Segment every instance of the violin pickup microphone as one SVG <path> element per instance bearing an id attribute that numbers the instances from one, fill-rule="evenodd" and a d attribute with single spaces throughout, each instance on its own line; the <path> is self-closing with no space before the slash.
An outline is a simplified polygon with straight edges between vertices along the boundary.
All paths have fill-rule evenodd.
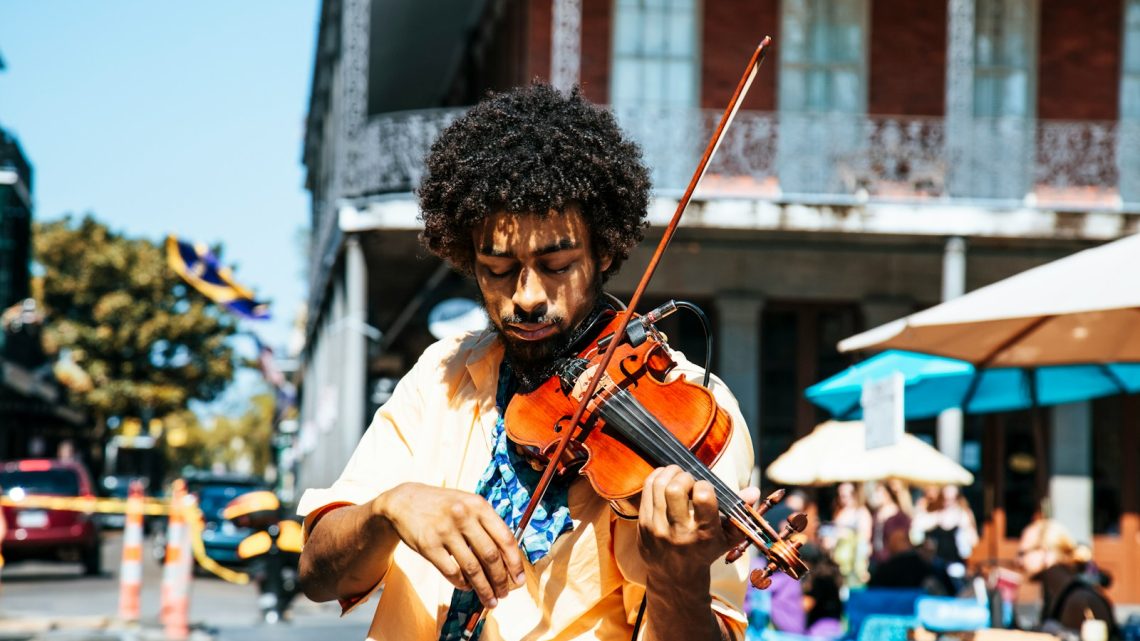
<path id="1" fill-rule="evenodd" d="M 656 332 L 655 324 L 666 317 L 671 315 L 679 309 L 675 300 L 670 300 L 642 316 L 631 321 L 627 329 L 627 334 L 630 344 L 636 347 L 642 344 L 650 334 L 654 335 L 659 341 L 663 341 L 663 337 Z"/>
<path id="2" fill-rule="evenodd" d="M 669 300 L 669 301 L 645 314 L 642 318 L 645 324 L 653 325 L 661 320 L 677 311 L 678 307 L 675 300 Z"/>
<path id="3" fill-rule="evenodd" d="M 656 331 L 652 326 L 662 319 L 676 312 L 679 309 L 675 300 L 669 300 L 664 304 L 639 317 L 632 319 L 628 324 L 626 330 L 626 340 L 634 347 L 640 346 L 646 339 L 650 333 Z M 599 350 L 604 350 L 612 339 L 612 335 L 598 339 L 597 346 Z"/>

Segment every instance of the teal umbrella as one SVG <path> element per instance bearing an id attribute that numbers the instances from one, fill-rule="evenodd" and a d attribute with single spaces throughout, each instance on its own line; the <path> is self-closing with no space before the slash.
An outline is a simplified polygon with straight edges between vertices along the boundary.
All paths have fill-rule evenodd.
<path id="1" fill-rule="evenodd" d="M 842 421 L 861 418 L 860 396 L 864 382 L 888 377 L 898 371 L 904 378 L 904 410 L 907 419 L 930 418 L 947 409 L 958 408 L 969 414 L 1009 411 L 1081 401 L 1110 395 L 1140 393 L 1140 363 L 1062 365 L 1031 368 L 1016 367 L 979 369 L 965 361 L 900 350 L 890 350 L 874 356 L 808 388 L 805 392 L 807 398 Z"/>

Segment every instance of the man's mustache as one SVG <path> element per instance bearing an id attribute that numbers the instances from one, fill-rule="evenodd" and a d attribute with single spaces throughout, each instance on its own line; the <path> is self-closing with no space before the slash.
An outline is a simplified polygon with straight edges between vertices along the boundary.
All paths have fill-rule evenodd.
<path id="1" fill-rule="evenodd" d="M 555 315 L 549 315 L 545 313 L 523 313 L 517 312 L 513 314 L 502 316 L 500 320 L 503 325 L 512 324 L 550 324 L 561 325 L 563 321 L 562 317 Z"/>

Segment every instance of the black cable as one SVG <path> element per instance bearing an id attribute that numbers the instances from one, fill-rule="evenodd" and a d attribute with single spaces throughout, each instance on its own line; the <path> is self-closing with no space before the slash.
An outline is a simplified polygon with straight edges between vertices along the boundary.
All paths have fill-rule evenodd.
<path id="1" fill-rule="evenodd" d="M 705 371 L 702 386 L 707 388 L 710 380 L 711 372 L 711 363 L 713 351 L 713 337 L 711 333 L 709 320 L 705 313 L 699 307 L 692 303 L 685 301 L 675 301 L 676 307 L 686 309 L 693 313 L 698 317 L 705 335 L 706 341 L 706 350 L 704 368 Z"/>

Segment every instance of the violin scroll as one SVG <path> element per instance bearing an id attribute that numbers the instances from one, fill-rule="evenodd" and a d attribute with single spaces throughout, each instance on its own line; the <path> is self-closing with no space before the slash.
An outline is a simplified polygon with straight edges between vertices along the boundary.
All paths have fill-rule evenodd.
<path id="1" fill-rule="evenodd" d="M 751 571 L 749 579 L 752 585 L 759 589 L 765 589 L 771 585 L 771 575 L 779 570 L 798 580 L 809 570 L 798 553 L 803 542 L 793 539 L 794 535 L 802 532 L 808 524 L 807 514 L 801 512 L 793 513 L 788 519 L 781 531 L 777 533 L 764 516 L 772 507 L 784 498 L 786 492 L 782 489 L 778 489 L 767 497 L 757 507 L 747 510 L 765 536 L 759 539 L 750 537 L 730 550 L 725 557 L 726 563 L 732 563 L 739 559 L 750 546 L 756 545 L 768 561 L 767 567 Z"/>
<path id="2" fill-rule="evenodd" d="M 793 535 L 800 533 L 807 527 L 807 514 L 800 512 L 791 515 L 778 537 L 770 546 L 762 550 L 769 562 L 765 568 L 752 570 L 749 579 L 752 585 L 759 589 L 765 589 L 771 585 L 771 575 L 779 570 L 796 579 L 800 578 L 809 570 L 798 553 L 803 541 L 792 539 Z"/>

